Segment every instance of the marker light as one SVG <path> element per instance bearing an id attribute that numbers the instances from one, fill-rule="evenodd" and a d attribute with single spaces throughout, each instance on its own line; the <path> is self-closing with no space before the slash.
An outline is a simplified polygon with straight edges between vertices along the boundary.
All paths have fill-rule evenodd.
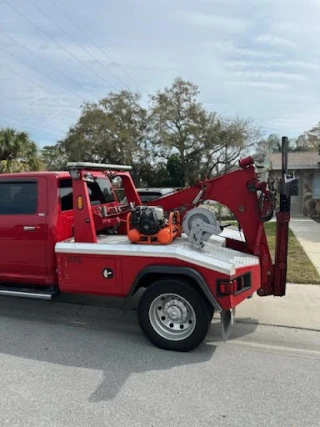
<path id="1" fill-rule="evenodd" d="M 83 200 L 82 196 L 78 196 L 77 199 L 77 208 L 78 210 L 82 210 L 83 208 Z"/>

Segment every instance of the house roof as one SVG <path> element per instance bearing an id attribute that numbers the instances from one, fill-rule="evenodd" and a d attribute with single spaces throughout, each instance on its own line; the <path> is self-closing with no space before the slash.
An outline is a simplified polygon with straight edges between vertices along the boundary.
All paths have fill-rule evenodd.
<path id="1" fill-rule="evenodd" d="M 320 169 L 320 156 L 318 152 L 288 152 L 288 169 L 296 169 L 294 170 L 303 169 Z M 272 168 L 275 170 L 281 170 L 281 153 L 272 153 L 267 155 L 272 163 Z"/>

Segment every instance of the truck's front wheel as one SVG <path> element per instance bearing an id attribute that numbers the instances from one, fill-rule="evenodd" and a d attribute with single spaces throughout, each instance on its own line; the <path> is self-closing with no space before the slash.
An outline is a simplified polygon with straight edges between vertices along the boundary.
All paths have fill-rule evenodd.
<path id="1" fill-rule="evenodd" d="M 141 329 L 149 340 L 156 346 L 163 349 L 184 352 L 189 351 L 199 346 L 205 338 L 211 323 L 213 312 L 212 308 L 201 294 L 195 290 L 193 286 L 182 280 L 162 279 L 164 280 L 158 280 L 146 289 L 140 300 L 138 308 L 138 316 Z"/>

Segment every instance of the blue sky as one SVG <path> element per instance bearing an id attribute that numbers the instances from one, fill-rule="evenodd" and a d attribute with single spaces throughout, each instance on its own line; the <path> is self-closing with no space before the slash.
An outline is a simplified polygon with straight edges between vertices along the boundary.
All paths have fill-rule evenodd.
<path id="1" fill-rule="evenodd" d="M 109 91 L 127 88 L 140 92 L 144 103 L 148 101 L 147 95 L 170 84 L 178 76 L 192 81 L 199 86 L 201 100 L 206 108 L 228 116 L 252 117 L 266 132 L 295 137 L 320 121 L 320 0 L 196 0 L 0 0 L 0 126 L 11 126 L 28 131 L 33 139 L 41 146 L 55 143 L 79 117 L 81 104 L 86 101 L 94 101 L 106 95 Z"/>

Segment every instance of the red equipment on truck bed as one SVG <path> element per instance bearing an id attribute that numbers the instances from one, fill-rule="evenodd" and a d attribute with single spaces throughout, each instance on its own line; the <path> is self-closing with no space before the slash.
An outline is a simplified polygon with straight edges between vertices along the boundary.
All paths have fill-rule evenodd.
<path id="1" fill-rule="evenodd" d="M 290 216 L 290 196 L 297 193 L 297 179 L 287 177 L 287 139 L 283 137 L 283 174 L 280 191 L 280 209 L 277 215 L 277 238 L 276 261 L 272 263 L 263 224 L 273 216 L 276 200 L 276 192 L 269 174 L 269 165 L 264 156 L 258 155 L 240 160 L 238 169 L 225 175 L 201 182 L 196 185 L 159 198 L 143 208 L 127 166 L 74 163 L 68 164 L 69 172 L 47 172 L 0 175 L 0 282 L 0 295 L 50 299 L 61 293 L 73 293 L 123 297 L 127 300 L 141 288 L 145 288 L 138 307 L 138 316 L 141 329 L 152 343 L 164 349 L 187 351 L 197 347 L 205 338 L 215 310 L 220 313 L 224 339 L 229 335 L 235 307 L 256 292 L 261 296 L 270 295 L 281 296 L 285 295 L 288 228 Z M 224 229 L 209 210 L 197 207 L 207 200 L 215 200 L 228 207 L 236 216 L 242 231 Z M 120 180 L 127 204 L 117 201 L 116 183 Z"/>

